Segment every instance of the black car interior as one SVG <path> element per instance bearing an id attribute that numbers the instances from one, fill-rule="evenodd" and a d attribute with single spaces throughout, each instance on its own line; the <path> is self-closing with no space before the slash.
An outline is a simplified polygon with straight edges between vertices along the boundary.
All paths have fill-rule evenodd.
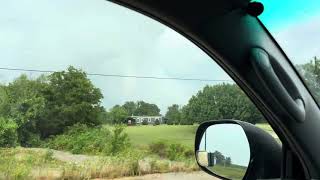
<path id="1" fill-rule="evenodd" d="M 259 19 L 259 14 L 263 13 L 263 4 L 251 2 L 248 0 L 217 0 L 183 1 L 177 0 L 173 1 L 127 0 L 111 0 L 116 3 L 134 10 L 146 15 L 170 27 L 183 35 L 198 46 L 216 61 L 234 80 L 243 90 L 255 104 L 265 117 L 282 141 L 282 162 L 280 170 L 281 174 L 279 178 L 284 179 L 315 179 L 320 178 L 320 144 L 317 143 L 320 136 L 320 112 L 317 104 L 301 78 L 285 54 Z"/>

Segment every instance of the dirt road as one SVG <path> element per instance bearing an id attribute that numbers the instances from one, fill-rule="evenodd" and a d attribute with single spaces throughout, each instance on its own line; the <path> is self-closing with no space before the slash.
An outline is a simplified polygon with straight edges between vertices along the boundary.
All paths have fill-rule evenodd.
<path id="1" fill-rule="evenodd" d="M 172 173 L 154 174 L 147 175 L 135 177 L 131 177 L 119 178 L 113 180 L 218 180 L 218 179 L 205 173 L 206 172 L 198 171 L 200 172 L 196 172 L 184 173 L 186 172 Z"/>

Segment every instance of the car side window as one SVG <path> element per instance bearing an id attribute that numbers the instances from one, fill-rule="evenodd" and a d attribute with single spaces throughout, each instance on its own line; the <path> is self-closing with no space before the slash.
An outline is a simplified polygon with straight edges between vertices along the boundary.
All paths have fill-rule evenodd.
<path id="1" fill-rule="evenodd" d="M 100 0 L 56 1 L 43 0 L 25 1 L 11 0 L 0 2 L 0 50 L 0 179 L 28 178 L 33 179 L 49 178 L 66 179 L 119 178 L 127 176 L 142 176 L 148 174 L 161 173 L 157 177 L 167 179 L 178 175 L 195 179 L 202 177 L 210 179 L 212 177 L 201 172 L 195 161 L 194 150 L 195 131 L 200 124 L 208 120 L 235 119 L 253 124 L 266 131 L 280 141 L 270 126 L 255 106 L 227 74 L 206 54 L 201 49 L 173 30 L 145 16 L 111 3 Z M 231 159 L 230 155 L 219 152 L 219 162 L 236 172 L 235 177 L 243 177 L 242 163 L 236 159 Z"/>

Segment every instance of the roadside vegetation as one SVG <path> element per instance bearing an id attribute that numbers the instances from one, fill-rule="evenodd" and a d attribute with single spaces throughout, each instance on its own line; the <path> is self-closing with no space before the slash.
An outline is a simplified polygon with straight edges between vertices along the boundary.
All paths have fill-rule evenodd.
<path id="1" fill-rule="evenodd" d="M 164 124 L 156 123 L 152 126 L 145 122 L 140 126 L 126 126 L 128 116 L 160 116 L 160 110 L 156 104 L 140 101 L 128 101 L 121 105 L 116 105 L 109 109 L 104 108 L 101 103 L 103 96 L 100 89 L 95 87 L 85 72 L 70 66 L 66 71 L 54 72 L 50 74 L 44 74 L 35 78 L 31 78 L 23 74 L 9 83 L 0 84 L 0 179 L 23 179 L 27 177 L 31 179 L 75 179 L 108 178 L 145 174 L 159 172 L 193 171 L 198 169 L 195 162 L 193 152 L 194 135 L 198 124 L 207 120 L 220 119 L 237 119 L 255 124 L 270 133 L 277 138 L 270 126 L 265 124 L 264 118 L 237 85 L 224 83 L 206 86 L 196 94 L 190 98 L 187 104 L 183 105 L 172 104 L 164 115 Z M 319 80 L 319 61 L 316 57 L 315 60 L 303 65 L 297 66 L 299 72 L 308 77 L 307 84 L 313 84 L 311 89 L 320 93 L 320 89 L 317 85 Z"/>

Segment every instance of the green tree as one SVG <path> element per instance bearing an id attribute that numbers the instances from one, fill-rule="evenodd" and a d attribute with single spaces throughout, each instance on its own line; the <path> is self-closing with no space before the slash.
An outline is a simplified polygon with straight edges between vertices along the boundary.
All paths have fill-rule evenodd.
<path id="1" fill-rule="evenodd" d="M 100 89 L 96 88 L 88 78 L 86 73 L 71 66 L 70 66 L 67 71 L 55 72 L 48 76 L 48 85 L 43 90 L 43 95 L 46 100 L 45 103 L 45 108 L 41 115 L 41 119 L 38 121 L 37 126 L 41 133 L 41 137 L 46 137 L 61 133 L 66 127 L 71 126 L 77 123 L 93 126 L 101 124 L 98 117 L 101 110 L 100 100 L 104 97 L 101 93 Z"/>
<path id="2" fill-rule="evenodd" d="M 11 119 L 6 119 L 2 117 L 0 117 L 0 147 L 15 147 L 17 144 L 18 138 L 17 129 L 18 127 L 16 123 Z"/>
<path id="3" fill-rule="evenodd" d="M 231 157 L 226 157 L 225 162 L 226 167 L 227 166 L 231 166 L 232 162 Z"/>
<path id="4" fill-rule="evenodd" d="M 135 102 L 131 101 L 126 101 L 128 102 L 125 102 L 122 106 L 127 112 L 130 116 L 132 115 L 136 115 L 135 114 L 137 110 L 137 104 Z"/>
<path id="5" fill-rule="evenodd" d="M 316 99 L 320 99 L 320 59 L 317 58 L 317 57 L 313 57 L 315 58 L 308 63 L 301 65 L 296 65 L 297 69 L 302 76 L 308 86 L 313 94 L 316 98 Z"/>
<path id="6" fill-rule="evenodd" d="M 225 162 L 225 156 L 220 152 L 219 151 L 215 151 L 213 154 L 213 155 L 216 159 L 216 164 L 218 164 L 223 165 Z"/>
<path id="7" fill-rule="evenodd" d="M 135 115 L 142 116 L 156 116 L 160 115 L 160 110 L 157 105 L 144 102 L 145 101 L 138 101 L 137 104 L 137 108 L 135 112 Z"/>
<path id="8" fill-rule="evenodd" d="M 1 116 L 4 117 L 9 117 L 10 115 L 10 108 L 9 95 L 7 91 L 7 86 L 3 85 L 0 84 L 0 118 Z"/>
<path id="9" fill-rule="evenodd" d="M 167 120 L 167 124 L 180 124 L 181 117 L 181 113 L 180 110 L 179 105 L 175 104 L 171 105 L 173 106 L 169 106 L 167 111 L 165 117 Z"/>
<path id="10" fill-rule="evenodd" d="M 190 106 L 187 105 L 183 106 L 180 110 L 181 117 L 180 120 L 180 124 L 185 125 L 193 125 L 194 121 L 190 118 L 188 116 L 189 107 Z"/>
<path id="11" fill-rule="evenodd" d="M 117 105 L 115 105 L 112 109 L 111 107 L 110 113 L 109 111 L 108 115 L 110 119 L 110 122 L 113 124 L 117 124 L 126 123 L 126 120 L 128 116 L 128 114 L 126 110 L 126 109 L 121 106 Z"/>
<path id="12" fill-rule="evenodd" d="M 113 130 L 112 136 L 111 139 L 111 154 L 114 155 L 120 152 L 122 152 L 130 146 L 130 141 L 129 137 L 127 133 L 125 133 L 125 126 L 120 125 L 116 125 Z"/>
<path id="13" fill-rule="evenodd" d="M 106 110 L 105 108 L 101 107 L 98 117 L 98 122 L 102 122 L 100 123 L 105 124 L 111 123 L 110 120 L 109 114 Z"/>
<path id="14" fill-rule="evenodd" d="M 24 73 L 6 86 L 1 88 L 5 91 L 7 97 L 5 98 L 7 102 L 3 102 L 8 107 L 5 107 L 6 113 L 3 113 L 3 106 L 1 112 L 2 112 L 2 116 L 13 119 L 16 123 L 18 127 L 17 129 L 18 135 L 19 143 L 24 146 L 31 146 L 35 141 L 39 139 L 39 131 L 36 126 L 36 123 L 41 119 L 41 115 L 45 107 L 45 103 L 46 101 L 41 92 L 46 86 L 46 80 L 44 76 L 40 76 L 39 78 L 35 79 L 29 79 Z"/>
<path id="15" fill-rule="evenodd" d="M 219 85 L 206 86 L 194 96 L 193 95 L 184 109 L 182 116 L 184 120 L 191 122 L 196 122 L 200 123 L 204 121 L 210 120 L 227 119 L 237 119 L 253 123 L 262 122 L 263 118 L 261 114 L 252 103 L 248 98 L 237 85 L 233 84 L 217 84 Z"/>

